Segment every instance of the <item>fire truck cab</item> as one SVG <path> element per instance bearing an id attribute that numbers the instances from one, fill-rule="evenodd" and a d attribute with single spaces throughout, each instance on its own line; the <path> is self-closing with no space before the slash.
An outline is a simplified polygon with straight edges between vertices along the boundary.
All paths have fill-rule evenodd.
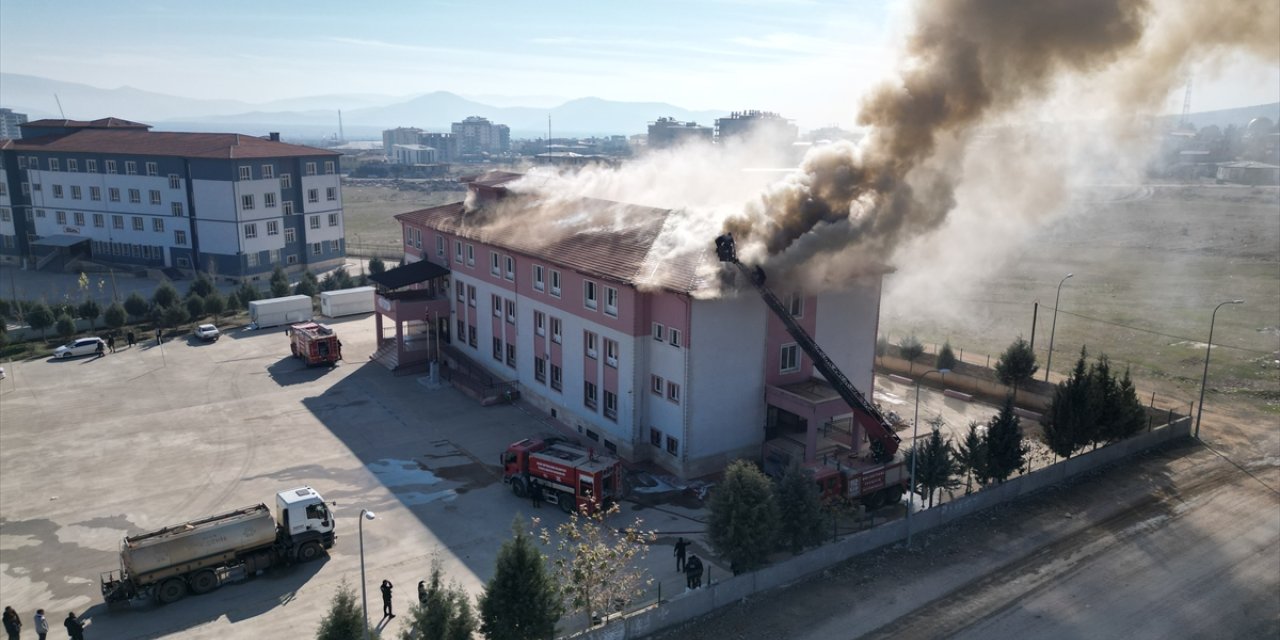
<path id="1" fill-rule="evenodd" d="M 544 439 L 525 439 L 510 445 L 501 457 L 504 482 L 511 485 L 513 493 L 518 497 L 528 497 L 536 484 L 547 502 L 559 505 L 566 513 L 589 512 L 617 501 L 621 492 L 621 462 L 612 456 L 597 454 L 593 449 L 583 448 L 557 438 Z"/>
<path id="2" fill-rule="evenodd" d="M 291 325 L 288 331 L 291 342 L 291 352 L 293 356 L 301 359 L 309 366 L 325 364 L 334 364 L 341 359 L 341 344 L 334 330 L 328 326 L 318 323 L 311 322 Z"/>

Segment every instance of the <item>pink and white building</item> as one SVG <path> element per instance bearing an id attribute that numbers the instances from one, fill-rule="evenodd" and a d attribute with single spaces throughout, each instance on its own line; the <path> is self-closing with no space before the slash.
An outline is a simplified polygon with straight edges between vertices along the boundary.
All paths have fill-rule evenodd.
<path id="1" fill-rule="evenodd" d="M 525 400 L 589 443 L 613 452 L 632 462 L 651 461 L 684 478 L 715 472 L 736 457 L 759 459 L 766 439 L 789 444 L 778 449 L 812 460 L 839 446 L 857 451 L 866 446 L 848 408 L 818 374 L 778 320 L 750 287 L 727 297 L 704 299 L 695 264 L 659 264 L 656 249 L 669 211 L 586 199 L 569 208 L 625 211 L 629 225 L 575 229 L 549 242 L 530 233 L 494 233 L 475 223 L 476 210 L 457 203 L 401 214 L 406 262 L 427 261 L 449 270 L 449 323 L 440 336 L 459 368 L 482 368 L 494 378 L 510 382 Z M 857 387 L 870 397 L 882 272 L 863 276 L 842 292 L 791 296 L 792 312 Z M 505 194 L 504 179 L 470 182 L 472 205 L 520 209 L 519 198 Z M 714 261 L 713 238 L 707 238 L 707 252 L 697 260 Z M 786 283 L 769 283 L 783 295 Z M 578 217 L 566 210 L 566 221 Z"/>

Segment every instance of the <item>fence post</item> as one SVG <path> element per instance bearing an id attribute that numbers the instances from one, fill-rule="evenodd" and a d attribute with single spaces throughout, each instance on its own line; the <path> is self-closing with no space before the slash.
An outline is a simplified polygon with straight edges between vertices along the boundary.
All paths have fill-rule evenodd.
<path id="1" fill-rule="evenodd" d="M 1152 394 L 1151 399 L 1149 406 L 1153 408 L 1154 406 L 1154 401 L 1156 394 L 1153 390 Z"/>
<path id="2" fill-rule="evenodd" d="M 657 604 L 661 605 L 662 599 L 662 583 L 659 579 L 657 586 Z"/>
<path id="3" fill-rule="evenodd" d="M 990 368 L 990 356 L 989 354 L 987 355 L 986 366 L 988 368 Z"/>

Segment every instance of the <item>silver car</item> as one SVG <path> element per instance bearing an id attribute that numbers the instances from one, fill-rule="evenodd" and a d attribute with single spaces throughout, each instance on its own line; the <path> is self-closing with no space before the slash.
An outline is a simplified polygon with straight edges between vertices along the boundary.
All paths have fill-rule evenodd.
<path id="1" fill-rule="evenodd" d="M 55 349 L 54 354 L 54 358 L 64 359 L 78 356 L 93 355 L 106 348 L 105 342 L 101 338 L 95 337 L 81 338 Z"/>

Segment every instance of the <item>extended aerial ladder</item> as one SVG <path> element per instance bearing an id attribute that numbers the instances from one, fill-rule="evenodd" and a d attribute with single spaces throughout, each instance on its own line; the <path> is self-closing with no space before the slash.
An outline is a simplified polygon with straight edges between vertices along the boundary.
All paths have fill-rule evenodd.
<path id="1" fill-rule="evenodd" d="M 766 304 L 781 321 L 788 332 L 812 361 L 814 365 L 850 407 L 868 435 L 872 457 L 875 462 L 884 463 L 891 461 L 899 447 L 901 440 L 892 428 L 892 424 L 847 378 L 801 325 L 795 321 L 786 305 L 765 285 L 766 277 L 761 267 L 749 267 L 737 260 L 735 242 L 731 234 L 724 234 L 715 239 L 717 256 L 720 261 L 735 264 L 758 291 Z"/>

